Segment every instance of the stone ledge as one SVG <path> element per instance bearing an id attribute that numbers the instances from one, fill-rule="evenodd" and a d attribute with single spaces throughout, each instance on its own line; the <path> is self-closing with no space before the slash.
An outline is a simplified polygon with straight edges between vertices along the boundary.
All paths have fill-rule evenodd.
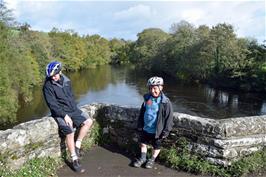
<path id="1" fill-rule="evenodd" d="M 266 116 L 258 116 L 217 120 L 198 117 L 180 113 L 174 113 L 174 127 L 172 135 L 169 139 L 175 143 L 176 137 L 182 136 L 187 138 L 192 149 L 196 152 L 214 163 L 218 164 L 227 165 L 243 156 L 262 149 L 266 144 Z M 49 156 L 56 157 L 60 156 L 60 148 L 61 139 L 59 138 L 57 125 L 53 118 L 49 117 L 43 117 L 43 118 L 20 124 L 11 129 L 0 131 L 0 163 L 3 163 L 13 168 L 19 168 L 23 163 L 32 158 L 37 157 Z M 105 133 L 109 133 L 111 139 L 119 141 L 120 144 L 132 142 L 136 144 L 137 133 L 135 131 L 139 110 L 138 108 L 133 108 L 125 106 L 121 106 L 106 104 L 100 104 L 95 103 L 82 106 L 81 109 L 88 113 L 94 119 L 103 123 Z"/>

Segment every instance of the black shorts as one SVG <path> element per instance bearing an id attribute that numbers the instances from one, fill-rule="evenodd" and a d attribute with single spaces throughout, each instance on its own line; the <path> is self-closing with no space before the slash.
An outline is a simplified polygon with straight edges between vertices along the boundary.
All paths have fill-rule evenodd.
<path id="1" fill-rule="evenodd" d="M 151 146 L 155 149 L 160 149 L 161 147 L 161 139 L 157 138 L 155 138 L 155 134 L 152 134 L 145 131 L 142 131 L 140 138 L 140 143 L 144 144 L 148 144 L 153 145 Z"/>
<path id="2" fill-rule="evenodd" d="M 60 117 L 56 117 L 54 118 L 56 121 L 58 125 L 60 133 L 62 133 L 62 135 L 66 135 L 70 134 L 74 132 L 74 128 L 79 128 L 84 122 L 85 121 L 88 119 L 90 119 L 89 115 L 87 113 L 79 111 L 78 111 L 68 114 L 71 118 L 73 122 L 73 127 L 68 126 L 65 121 L 64 118 Z"/>

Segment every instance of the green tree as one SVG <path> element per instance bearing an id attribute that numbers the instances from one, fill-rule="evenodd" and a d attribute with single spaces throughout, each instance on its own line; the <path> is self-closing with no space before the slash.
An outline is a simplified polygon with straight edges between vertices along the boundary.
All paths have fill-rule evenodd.
<path id="1" fill-rule="evenodd" d="M 266 91 L 266 46 L 264 45 L 260 45 L 254 40 L 250 41 L 248 41 L 248 50 L 247 57 L 250 62 L 249 67 L 245 68 L 246 75 L 245 82 L 247 82 L 245 85 L 249 87 L 247 90 L 251 90 L 253 87 L 255 91 Z"/>
<path id="2" fill-rule="evenodd" d="M 247 48 L 245 44 L 246 43 L 242 41 L 237 39 L 232 25 L 227 24 L 223 23 L 225 24 L 219 24 L 212 28 L 210 34 L 210 38 L 209 49 L 211 52 L 211 57 L 214 58 L 213 63 L 213 77 L 216 78 L 237 78 L 241 77 L 246 73 L 242 72 L 243 68 L 247 67 L 248 63 L 249 65 L 249 60 L 247 60 L 246 56 L 247 52 Z"/>
<path id="3" fill-rule="evenodd" d="M 11 50 L 9 45 L 8 44 L 8 37 L 10 33 L 10 32 L 5 23 L 1 22 L 0 23 L 0 42 L 1 40 L 0 47 L 0 63 L 1 61 L 0 70 L 0 122 L 3 126 L 4 125 L 9 122 L 14 122 L 15 120 L 15 115 L 18 105 L 17 100 L 17 96 L 13 89 L 12 88 L 12 78 L 15 76 L 12 76 L 9 69 L 11 69 L 9 66 L 9 59 L 11 58 L 10 53 Z"/>
<path id="4" fill-rule="evenodd" d="M 170 30 L 172 32 L 172 36 L 165 44 L 163 51 L 166 59 L 165 59 L 167 64 L 165 69 L 164 67 L 165 72 L 169 74 L 184 80 L 190 79 L 190 74 L 189 70 L 190 66 L 190 62 L 192 59 L 191 47 L 194 45 L 197 40 L 196 31 L 195 27 L 189 23 L 185 21 L 180 21 L 182 22 L 172 25 L 172 26 Z"/>
<path id="5" fill-rule="evenodd" d="M 85 44 L 87 53 L 84 62 L 85 62 L 85 66 L 90 67 L 88 66 L 93 66 L 107 64 L 111 62 L 111 55 L 112 55 L 109 43 L 109 41 L 102 37 L 98 35 L 93 35 L 91 36 L 86 36 L 85 39 Z"/>
<path id="6" fill-rule="evenodd" d="M 131 61 L 132 62 L 149 70 L 154 65 L 153 60 L 158 54 L 159 51 L 163 44 L 170 36 L 165 32 L 160 29 L 156 28 L 150 28 L 144 30 L 140 33 L 138 35 L 138 39 L 135 44 L 133 48 L 132 54 Z"/>
<path id="7" fill-rule="evenodd" d="M 111 53 L 111 63 L 114 64 L 122 64 L 129 63 L 129 45 L 130 41 L 120 40 L 115 38 L 109 41 L 110 45 Z"/>
<path id="8" fill-rule="evenodd" d="M 14 18 L 12 12 L 12 10 L 8 9 L 5 2 L 2 0 L 0 0 L 0 22 L 1 22 L 5 25 L 9 27 L 13 26 L 14 24 Z"/>
<path id="9" fill-rule="evenodd" d="M 51 56 L 53 60 L 57 60 L 63 62 L 66 70 L 77 70 L 81 68 L 82 68 L 82 64 L 84 59 L 85 59 L 86 53 L 85 48 L 85 44 L 81 37 L 78 36 L 77 33 L 73 32 L 73 30 L 69 30 L 62 32 L 55 28 L 53 28 L 51 32 L 48 33 L 50 38 L 52 47 L 51 50 Z"/>

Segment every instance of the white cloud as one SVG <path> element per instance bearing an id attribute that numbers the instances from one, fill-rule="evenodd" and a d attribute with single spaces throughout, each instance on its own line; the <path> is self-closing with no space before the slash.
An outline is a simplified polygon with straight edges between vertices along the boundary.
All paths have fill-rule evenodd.
<path id="1" fill-rule="evenodd" d="M 197 21 L 203 18 L 205 18 L 206 15 L 203 10 L 199 9 L 190 9 L 188 10 L 184 10 L 181 14 L 181 18 L 186 20 L 190 22 L 191 23 L 197 23 Z"/>
<path id="2" fill-rule="evenodd" d="M 146 0 L 125 2 L 121 1 L 106 0 L 99 2 L 88 0 L 81 1 L 65 0 L 8 0 L 8 8 L 14 9 L 15 16 L 19 22 L 26 22 L 30 24 L 33 29 L 45 31 L 49 30 L 53 27 L 68 29 L 72 29 L 82 34 L 86 33 L 93 34 L 97 33 L 103 36 L 114 37 L 122 37 L 126 39 L 131 39 L 144 29 L 151 27 L 157 27 L 168 31 L 172 23 L 177 23 L 181 20 L 185 20 L 196 26 L 205 24 L 211 27 L 219 23 L 228 23 L 234 25 L 235 29 L 239 37 L 245 37 L 252 36 L 262 41 L 265 36 L 265 1 L 261 0 L 250 1 L 246 0 L 232 0 L 218 1 L 220 0 L 208 1 L 204 0 L 200 1 L 196 0 L 192 1 L 161 1 L 157 0 L 149 1 Z"/>
<path id="3" fill-rule="evenodd" d="M 125 10 L 124 10 L 114 13 L 114 19 L 117 20 L 138 20 L 143 19 L 147 20 L 148 19 L 152 19 L 153 16 L 156 15 L 156 11 L 151 8 L 150 6 L 139 4 L 140 5 L 136 5 Z"/>

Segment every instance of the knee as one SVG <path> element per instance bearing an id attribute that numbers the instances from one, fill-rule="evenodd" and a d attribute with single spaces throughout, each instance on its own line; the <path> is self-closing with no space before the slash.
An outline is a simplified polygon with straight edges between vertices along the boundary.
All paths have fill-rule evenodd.
<path id="1" fill-rule="evenodd" d="M 145 144 L 141 143 L 140 146 L 142 148 L 146 148 L 148 146 Z"/>
<path id="2" fill-rule="evenodd" d="M 84 122 L 84 126 L 86 126 L 90 127 L 91 126 L 93 122 L 92 119 L 88 119 Z"/>

